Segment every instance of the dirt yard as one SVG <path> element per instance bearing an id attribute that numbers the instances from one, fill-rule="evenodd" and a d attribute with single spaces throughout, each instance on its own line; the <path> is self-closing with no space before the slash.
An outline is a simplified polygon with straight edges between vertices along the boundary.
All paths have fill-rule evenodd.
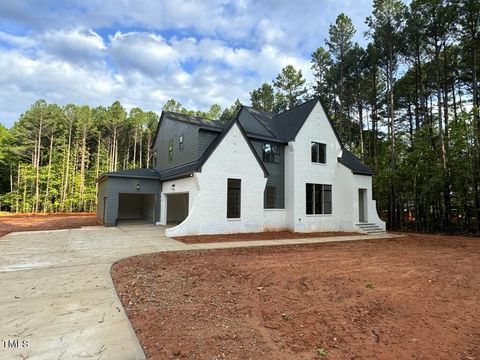
<path id="1" fill-rule="evenodd" d="M 96 213 L 69 213 L 47 214 L 8 214 L 2 213 L 0 216 L 0 237 L 11 232 L 23 231 L 46 230 L 66 229 L 77 228 L 85 226 L 97 225 Z"/>
<path id="2" fill-rule="evenodd" d="M 299 233 L 288 231 L 268 231 L 264 232 L 249 233 L 233 234 L 203 235 L 174 237 L 174 239 L 188 244 L 206 243 L 239 241 L 260 240 L 270 240 L 289 239 L 312 238 L 324 237 L 343 236 L 352 236 L 363 235 L 362 233 L 352 232 L 323 232 Z"/>
<path id="3" fill-rule="evenodd" d="M 480 359 L 480 238 L 427 235 L 410 235 L 402 238 L 280 247 L 163 253 L 138 256 L 120 261 L 113 266 L 112 273 L 117 290 L 140 341 L 149 359 L 425 359 Z"/>

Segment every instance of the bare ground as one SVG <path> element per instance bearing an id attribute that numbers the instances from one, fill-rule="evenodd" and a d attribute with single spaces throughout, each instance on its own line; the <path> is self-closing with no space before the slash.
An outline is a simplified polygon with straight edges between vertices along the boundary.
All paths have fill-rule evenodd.
<path id="1" fill-rule="evenodd" d="M 174 237 L 174 239 L 188 244 L 206 243 L 225 242 L 257 240 L 268 240 L 291 239 L 314 238 L 323 237 L 346 236 L 352 236 L 365 235 L 357 232 L 318 232 L 302 233 L 287 231 L 266 231 L 263 232 L 228 234 L 203 235 Z"/>
<path id="2" fill-rule="evenodd" d="M 63 213 L 41 214 L 8 214 L 2 213 L 0 216 L 0 237 L 11 232 L 25 231 L 46 230 L 68 229 L 77 228 L 84 226 L 88 226 L 97 225 L 96 213 Z"/>
<path id="3" fill-rule="evenodd" d="M 480 239 L 455 236 L 425 235 L 409 235 L 402 238 L 293 246 L 165 253 L 137 256 L 120 261 L 113 266 L 112 274 L 116 288 L 139 339 L 149 359 L 436 359 L 480 359 Z"/>

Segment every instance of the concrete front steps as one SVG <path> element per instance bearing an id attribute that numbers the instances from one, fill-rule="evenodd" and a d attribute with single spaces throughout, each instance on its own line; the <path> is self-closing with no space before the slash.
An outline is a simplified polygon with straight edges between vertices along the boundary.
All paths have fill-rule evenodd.
<path id="1" fill-rule="evenodd" d="M 377 234 L 386 233 L 386 232 L 383 228 L 379 226 L 374 223 L 362 222 L 363 223 L 359 223 L 355 224 L 358 229 L 362 232 L 368 234 Z"/>

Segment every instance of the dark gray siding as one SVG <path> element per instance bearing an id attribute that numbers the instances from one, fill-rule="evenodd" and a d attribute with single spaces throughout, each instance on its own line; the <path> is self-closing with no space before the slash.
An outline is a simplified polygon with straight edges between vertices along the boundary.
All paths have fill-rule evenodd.
<path id="1" fill-rule="evenodd" d="M 239 121 L 244 129 L 247 133 L 253 133 L 265 136 L 272 136 L 272 134 L 261 124 L 244 108 L 242 108 L 242 110 L 238 116 Z"/>
<path id="2" fill-rule="evenodd" d="M 217 137 L 220 133 L 217 132 L 204 130 L 203 129 L 199 131 L 198 136 L 198 158 L 200 158 L 208 147 Z"/>
<path id="3" fill-rule="evenodd" d="M 157 138 L 153 148 L 154 151 L 157 150 L 157 162 L 155 169 L 160 172 L 196 161 L 198 158 L 198 131 L 199 127 L 197 125 L 189 124 L 183 122 L 170 120 L 168 118 L 164 118 L 161 123 Z M 168 153 L 169 141 L 173 139 L 173 156 L 172 160 L 169 160 Z M 182 134 L 185 142 L 181 151 L 179 145 L 179 139 Z"/>
<path id="4" fill-rule="evenodd" d="M 155 222 L 160 220 L 160 198 L 161 186 L 159 180 L 147 179 L 123 178 L 109 177 L 99 183 L 97 218 L 108 226 L 116 225 L 118 213 L 119 195 L 120 193 L 141 194 L 155 194 Z M 105 218 L 103 222 L 104 204 L 105 202 Z M 137 184 L 140 184 L 140 190 L 137 190 Z"/>
<path id="5" fill-rule="evenodd" d="M 279 208 L 283 209 L 285 206 L 285 186 L 284 175 L 285 171 L 284 160 L 284 146 L 279 144 L 280 152 L 280 156 L 279 163 L 275 163 L 263 162 L 266 168 L 269 174 L 267 181 L 267 186 L 276 186 L 276 195 L 275 208 Z M 262 161 L 263 161 L 263 145 L 266 141 L 251 140 L 253 146 Z M 267 203 L 266 194 L 265 190 L 264 197 L 264 208 L 266 208 Z"/>

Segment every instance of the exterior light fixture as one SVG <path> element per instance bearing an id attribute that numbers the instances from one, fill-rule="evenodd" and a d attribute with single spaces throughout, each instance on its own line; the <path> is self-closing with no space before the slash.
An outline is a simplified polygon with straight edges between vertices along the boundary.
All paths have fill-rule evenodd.
<path id="1" fill-rule="evenodd" d="M 139 191 L 140 191 L 140 184 L 137 184 L 136 186 L 136 190 Z"/>
<path id="2" fill-rule="evenodd" d="M 171 186 L 171 190 L 174 191 L 175 191 L 175 184 L 172 184 Z"/>

